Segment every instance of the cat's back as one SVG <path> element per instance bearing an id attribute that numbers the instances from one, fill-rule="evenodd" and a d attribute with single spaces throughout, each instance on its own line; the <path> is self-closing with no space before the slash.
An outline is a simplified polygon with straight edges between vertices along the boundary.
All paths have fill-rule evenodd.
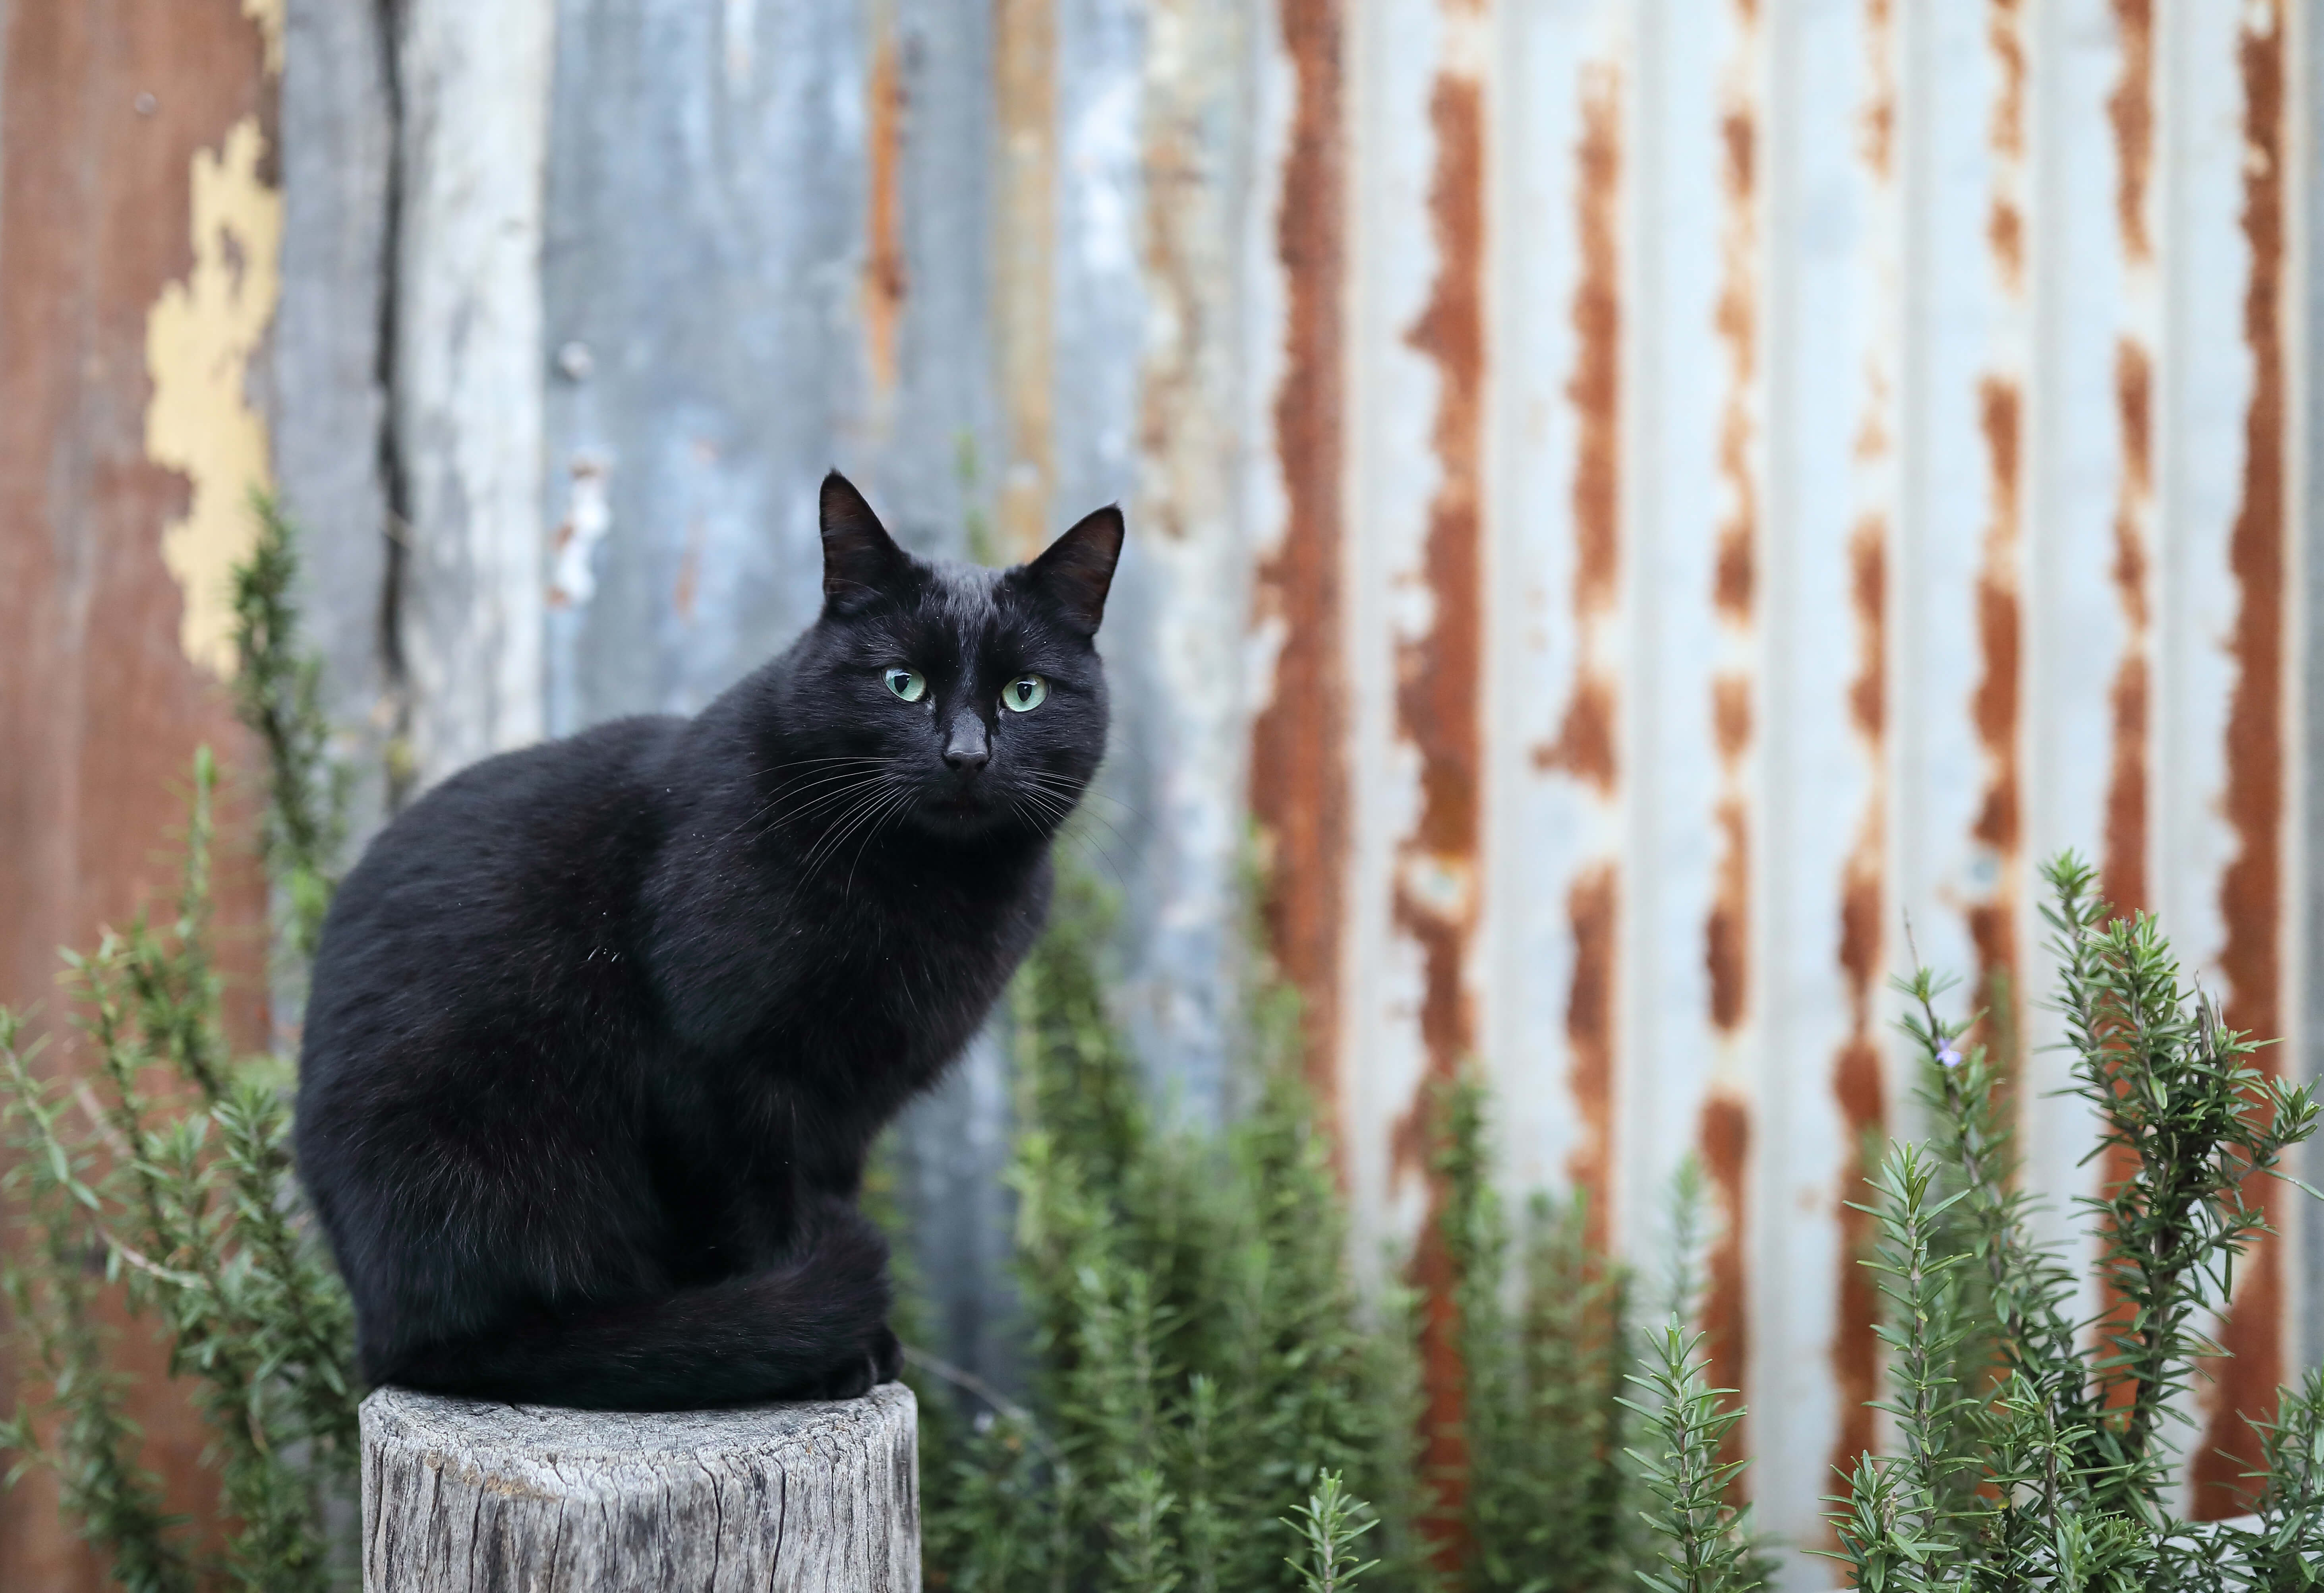
<path id="1" fill-rule="evenodd" d="M 404 810 L 374 838 L 337 894 L 318 949 L 304 1048 L 309 1064 L 324 1061 L 364 1033 L 382 1041 L 489 1006 L 520 1006 L 524 993 L 555 987 L 594 957 L 620 961 L 640 884 L 663 827 L 661 772 L 685 721 L 659 716 L 613 721 L 576 736 L 486 759 L 450 777 Z"/>

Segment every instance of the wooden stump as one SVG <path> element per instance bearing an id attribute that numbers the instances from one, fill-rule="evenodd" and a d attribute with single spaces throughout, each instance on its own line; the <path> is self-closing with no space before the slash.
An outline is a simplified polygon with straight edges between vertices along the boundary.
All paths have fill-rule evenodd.
<path id="1" fill-rule="evenodd" d="M 890 1384 L 856 1401 L 677 1413 L 605 1412 L 482 1403 L 383 1387 L 365 1399 L 361 1411 L 364 1584 L 367 1593 L 558 1593 L 567 1589 L 800 1590 L 807 1593 L 915 1593 L 920 1588 L 915 1402 L 908 1388 Z"/>

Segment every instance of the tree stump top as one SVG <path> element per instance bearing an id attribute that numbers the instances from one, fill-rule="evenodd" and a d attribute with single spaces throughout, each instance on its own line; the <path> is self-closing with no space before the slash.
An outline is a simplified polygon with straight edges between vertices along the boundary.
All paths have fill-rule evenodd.
<path id="1" fill-rule="evenodd" d="M 890 1384 L 859 1400 L 683 1412 L 609 1412 L 476 1402 L 383 1387 L 362 1406 L 364 1586 L 368 1593 L 459 1593 L 631 1588 L 871 1590 L 913 1593 L 919 1588 L 915 1402 L 908 1388 Z"/>

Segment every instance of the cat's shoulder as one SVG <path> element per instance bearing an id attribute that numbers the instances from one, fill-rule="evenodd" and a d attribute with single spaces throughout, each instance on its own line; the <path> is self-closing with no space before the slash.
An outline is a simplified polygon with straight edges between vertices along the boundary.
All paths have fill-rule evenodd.
<path id="1" fill-rule="evenodd" d="M 687 721 L 672 716 L 639 716 L 608 721 L 571 735 L 490 756 L 461 769 L 428 792 L 400 818 L 420 821 L 454 820 L 464 814 L 501 810 L 512 805 L 555 810 L 650 783 L 676 746 Z"/>
<path id="2" fill-rule="evenodd" d="M 542 863 L 561 864 L 580 854 L 611 860 L 620 853 L 649 846 L 657 825 L 662 772 L 686 721 L 669 717 L 640 717 L 607 722 L 576 734 L 485 758 L 450 775 L 402 810 L 369 845 L 343 893 L 362 898 L 376 888 L 434 876 L 521 878 Z"/>

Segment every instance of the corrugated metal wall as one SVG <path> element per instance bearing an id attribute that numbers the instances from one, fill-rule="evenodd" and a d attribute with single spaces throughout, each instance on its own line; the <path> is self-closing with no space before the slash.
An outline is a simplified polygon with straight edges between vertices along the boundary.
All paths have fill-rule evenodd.
<path id="1" fill-rule="evenodd" d="M 1831 1465 L 1869 1440 L 1877 1360 L 1853 1193 L 1865 1140 L 1909 1122 L 1885 979 L 1920 949 L 2002 999 L 2034 1176 L 2057 1192 L 2091 1187 L 2043 1010 L 2037 861 L 2068 844 L 2096 857 L 2116 899 L 2161 910 L 2242 1025 L 2297 1039 L 2304 1004 L 2302 495 L 2308 45 L 2296 6 L 2115 0 L 1367 0 L 792 4 L 538 0 L 510 35 L 418 0 L 406 24 L 395 438 L 411 520 L 402 658 L 420 778 L 493 746 L 635 709 L 693 709 L 807 620 L 816 597 L 810 484 L 836 460 L 927 549 L 1017 556 L 1097 501 L 1124 499 L 1134 537 L 1106 640 L 1124 711 L 1094 850 L 1127 889 L 1128 1018 L 1198 1109 L 1218 1098 L 1242 823 L 1257 820 L 1277 880 L 1269 925 L 1300 984 L 1365 1238 L 1427 1234 L 1418 1116 L 1425 1082 L 1477 1058 L 1495 1081 L 1508 1183 L 1585 1187 L 1609 1243 L 1651 1261 L 1674 1165 L 1700 1157 L 1718 1215 L 1705 1309 L 1720 1377 L 1745 1389 L 1765 1524 L 1812 1546 Z M 918 1120 L 915 1175 L 954 1348 L 1006 1366 L 994 1286 L 1006 1225 L 989 1178 L 1005 1140 L 1006 1079 L 989 1044 Z M 2291 1242 L 2245 1269 L 2212 1436 L 2314 1348 Z M 539 264 L 466 246 L 456 152 L 484 146 L 479 100 L 508 132 L 493 236 L 539 237 Z M 537 512 L 498 492 L 506 457 L 429 431 L 437 403 L 543 449 Z M 430 369 L 430 349 L 515 347 L 485 381 Z M 448 305 L 493 304 L 501 341 L 459 343 Z M 425 39 L 471 86 L 426 88 L 411 63 Z"/>
<path id="2" fill-rule="evenodd" d="M 1831 1463 L 1867 1441 L 1877 1359 L 1849 1195 L 1865 1138 L 1910 1123 L 1885 978 L 1904 964 L 1906 914 L 1928 959 L 2006 992 L 2033 1176 L 2052 1191 L 2091 1185 L 2043 1009 L 2036 862 L 2065 844 L 2096 857 L 2116 899 L 2159 909 L 2241 1025 L 2289 1036 L 2276 1064 L 2308 1069 L 2318 894 L 2306 884 L 2318 704 L 2311 676 L 2316 59 L 2310 9 L 2284 0 L 514 0 L 290 1 L 279 126 L 257 181 L 281 182 L 281 298 L 263 365 L 273 472 L 316 539 L 314 597 L 341 714 L 382 802 L 487 751 L 625 711 L 695 709 L 804 624 L 816 599 L 813 481 L 837 462 L 926 550 L 1015 557 L 1108 497 L 1128 505 L 1133 538 L 1104 638 L 1121 710 L 1092 860 L 1124 885 L 1125 1018 L 1196 1111 L 1216 1107 L 1231 1023 L 1237 867 L 1254 820 L 1277 881 L 1268 928 L 1299 985 L 1366 1239 L 1426 1232 L 1417 1114 L 1425 1082 L 1476 1057 L 1496 1083 L 1507 1182 L 1587 1188 L 1606 1240 L 1651 1264 L 1671 1169 L 1698 1154 L 1720 1216 L 1705 1307 L 1722 1378 L 1744 1388 L 1764 1524 L 1812 1547 Z M 1005 1069 L 989 1042 L 915 1120 L 913 1179 L 952 1348 L 1003 1374 Z M 2278 1201 L 2291 1234 L 2243 1271 L 2211 1431 L 2316 1353 L 2318 1224 Z M 63 11 L 6 6 L 8 326 L 49 302 L 21 264 L 41 19 Z"/>

